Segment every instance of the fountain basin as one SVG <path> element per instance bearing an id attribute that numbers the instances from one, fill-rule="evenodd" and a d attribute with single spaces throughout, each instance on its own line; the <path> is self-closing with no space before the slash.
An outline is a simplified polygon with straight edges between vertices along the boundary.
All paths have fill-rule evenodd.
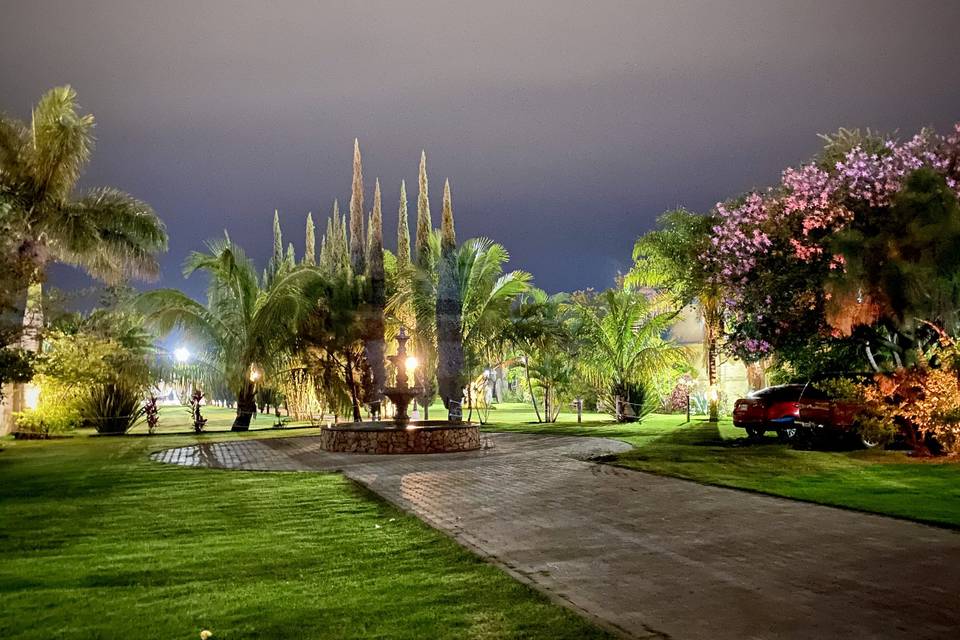
<path id="1" fill-rule="evenodd" d="M 341 424 L 322 427 L 320 433 L 320 444 L 322 449 L 332 452 L 369 454 L 419 454 L 460 452 L 479 449 L 481 445 L 478 424 L 452 424 L 446 421 L 412 421 L 406 426 L 398 426 L 392 422 L 368 422 Z"/>

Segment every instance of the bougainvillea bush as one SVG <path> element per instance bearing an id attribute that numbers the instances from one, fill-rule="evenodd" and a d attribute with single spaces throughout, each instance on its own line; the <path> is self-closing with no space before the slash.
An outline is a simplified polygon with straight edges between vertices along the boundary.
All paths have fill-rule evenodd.
<path id="1" fill-rule="evenodd" d="M 956 274 L 960 273 L 960 211 L 956 202 L 960 184 L 960 123 L 946 136 L 927 129 L 904 141 L 867 132 L 845 131 L 825 138 L 825 149 L 810 163 L 784 170 L 779 184 L 763 192 L 753 192 L 716 206 L 710 257 L 712 277 L 724 293 L 728 350 L 749 363 L 776 355 L 782 361 L 818 359 L 810 351 L 821 351 L 826 366 L 866 367 L 903 366 L 920 343 L 935 341 L 937 328 L 955 334 L 960 297 Z M 860 348 L 831 361 L 829 350 L 844 350 L 853 341 Z"/>
<path id="2" fill-rule="evenodd" d="M 824 150 L 810 163 L 784 170 L 778 185 L 718 204 L 714 211 L 709 265 L 712 281 L 724 295 L 726 349 L 746 362 L 773 363 L 781 381 L 872 372 L 874 376 L 863 392 L 868 409 L 862 421 L 877 436 L 889 437 L 898 425 L 910 433 L 918 450 L 930 445 L 949 453 L 960 449 L 960 392 L 955 358 L 948 358 L 960 330 L 960 123 L 944 136 L 926 128 L 907 140 L 865 132 L 844 130 L 825 138 Z"/>

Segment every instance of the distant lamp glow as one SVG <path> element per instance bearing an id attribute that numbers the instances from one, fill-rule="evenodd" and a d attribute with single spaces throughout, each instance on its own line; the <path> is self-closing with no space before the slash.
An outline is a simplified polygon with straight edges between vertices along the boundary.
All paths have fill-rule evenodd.
<path id="1" fill-rule="evenodd" d="M 184 347 L 179 347 L 174 350 L 173 354 L 175 359 L 179 363 L 185 363 L 189 361 L 191 354 L 189 350 Z"/>
<path id="2" fill-rule="evenodd" d="M 252 383 L 256 383 L 261 377 L 261 372 L 255 366 L 251 366 L 250 372 L 249 374 L 249 378 Z"/>
<path id="3" fill-rule="evenodd" d="M 419 363 L 417 358 L 414 356 L 408 356 L 406 359 L 405 364 L 408 371 L 413 371 L 417 368 Z"/>
<path id="4" fill-rule="evenodd" d="M 38 406 L 40 394 L 40 387 L 33 384 L 26 384 L 24 388 L 24 403 L 28 409 L 34 410 Z"/>

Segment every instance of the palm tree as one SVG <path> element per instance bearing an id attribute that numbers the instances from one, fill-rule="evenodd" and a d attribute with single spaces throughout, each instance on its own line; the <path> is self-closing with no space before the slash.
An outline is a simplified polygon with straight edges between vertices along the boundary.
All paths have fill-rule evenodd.
<path id="1" fill-rule="evenodd" d="M 531 274 L 517 270 L 504 273 L 504 266 L 509 260 L 509 254 L 503 246 L 486 238 L 469 239 L 458 247 L 451 258 L 461 307 L 461 337 L 464 349 L 465 367 L 464 374 L 471 380 L 488 364 L 505 341 L 510 307 L 517 296 L 528 290 Z M 419 338 L 436 344 L 436 308 L 438 293 L 438 267 L 441 263 L 441 246 L 439 234 L 434 232 L 430 239 L 429 246 L 432 256 L 430 269 L 414 269 L 408 285 L 397 289 L 387 308 L 394 316 L 405 314 L 416 318 Z M 413 313 L 402 311 L 411 308 Z"/>
<path id="2" fill-rule="evenodd" d="M 468 380 L 475 379 L 483 369 L 495 361 L 499 363 L 503 344 L 507 341 L 510 309 L 517 297 L 528 290 L 532 277 L 529 273 L 518 270 L 504 272 L 504 266 L 509 260 L 509 254 L 503 246 L 486 238 L 477 238 L 466 241 L 456 252 L 456 275 L 461 301 L 461 334 L 465 360 L 465 373 Z M 472 385 L 467 385 L 467 398 L 472 416 L 473 405 Z"/>
<path id="3" fill-rule="evenodd" d="M 160 289 L 141 294 L 136 304 L 149 324 L 164 335 L 178 328 L 206 348 L 205 360 L 214 365 L 207 375 L 220 378 L 237 398 L 237 411 L 232 430 L 247 430 L 256 408 L 255 395 L 258 383 L 276 373 L 292 348 L 297 330 L 316 303 L 311 294 L 320 279 L 319 271 L 315 267 L 301 266 L 282 270 L 273 276 L 269 285 L 262 284 L 252 262 L 236 244 L 226 239 L 208 243 L 208 253 L 193 252 L 184 265 L 185 278 L 197 271 L 205 271 L 209 277 L 206 305 L 200 304 L 178 290 Z"/>
<path id="4" fill-rule="evenodd" d="M 76 184 L 92 153 L 94 119 L 92 115 L 80 115 L 75 92 L 70 86 L 53 88 L 43 96 L 34 108 L 30 125 L 9 117 L 0 117 L 0 188 L 9 224 L 16 236 L 19 254 L 31 256 L 35 266 L 29 283 L 36 285 L 43 281 L 48 263 L 56 261 L 80 267 L 92 276 L 114 284 L 128 276 L 148 279 L 156 277 L 160 271 L 156 255 L 167 249 L 167 236 L 164 226 L 148 204 L 114 188 L 103 187 L 76 194 Z"/>
<path id="5" fill-rule="evenodd" d="M 702 258 L 709 254 L 712 229 L 715 222 L 710 216 L 700 215 L 681 208 L 663 214 L 658 218 L 657 228 L 636 240 L 633 255 L 635 263 L 625 281 L 630 285 L 655 288 L 677 311 L 693 304 L 700 316 L 704 330 L 703 335 L 704 354 L 708 381 L 711 390 L 710 419 L 715 421 L 718 416 L 718 405 L 714 388 L 717 382 L 717 363 L 723 324 L 722 292 L 711 275 L 709 263 Z"/>
<path id="6" fill-rule="evenodd" d="M 396 288 L 386 307 L 387 314 L 412 330 L 416 356 L 419 362 L 415 372 L 416 386 L 422 391 L 416 400 L 424 408 L 424 418 L 429 420 L 429 408 L 437 393 L 436 377 L 437 360 L 436 343 L 436 305 L 439 276 L 438 266 L 441 253 L 440 233 L 433 229 L 418 247 L 418 261 L 409 263 L 397 273 Z"/>
<path id="7" fill-rule="evenodd" d="M 296 339 L 297 354 L 309 375 L 315 380 L 317 393 L 322 396 L 326 405 L 334 408 L 334 414 L 339 413 L 348 406 L 356 422 L 362 421 L 361 408 L 364 386 L 364 375 L 369 369 L 365 364 L 366 351 L 364 341 L 369 332 L 365 324 L 365 294 L 362 280 L 351 277 L 349 269 L 329 274 L 315 284 L 315 289 L 310 298 L 315 304 L 303 322 Z"/>
<path id="8" fill-rule="evenodd" d="M 628 407 L 644 404 L 643 392 L 663 372 L 686 361 L 686 352 L 681 348 L 661 338 L 678 314 L 674 311 L 662 311 L 644 295 L 628 287 L 606 290 L 590 303 L 579 303 L 579 332 L 586 346 L 580 362 L 586 376 L 596 387 L 601 395 L 606 395 L 613 406 L 616 419 L 621 422 L 641 413 Z"/>
<path id="9" fill-rule="evenodd" d="M 570 326 L 569 295 L 561 293 L 551 296 L 539 289 L 533 289 L 520 297 L 518 303 L 511 307 L 509 317 L 508 340 L 521 357 L 528 389 L 538 422 L 554 422 L 560 408 L 556 398 L 572 380 L 575 368 L 577 340 Z M 544 400 L 544 416 L 542 418 L 534 386 L 542 391 Z"/>

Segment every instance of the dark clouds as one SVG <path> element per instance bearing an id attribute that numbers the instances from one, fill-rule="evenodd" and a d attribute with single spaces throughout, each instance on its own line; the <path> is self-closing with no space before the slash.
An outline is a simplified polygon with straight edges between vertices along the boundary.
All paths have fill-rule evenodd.
<path id="1" fill-rule="evenodd" d="M 605 286 L 627 264 L 633 239 L 664 209 L 681 204 L 701 211 L 727 195 L 774 181 L 783 166 L 809 158 L 819 144 L 815 134 L 847 125 L 910 131 L 928 123 L 943 129 L 960 117 L 960 51 L 955 36 L 960 4 L 954 1 L 736 2 L 525 2 L 415 3 L 38 1 L 7 0 L 0 21 L 0 108 L 23 118 L 45 88 L 71 82 L 98 120 L 98 149 L 84 183 L 117 185 L 152 203 L 171 229 L 171 250 L 164 260 L 164 284 L 182 286 L 178 268 L 187 252 L 226 228 L 262 263 L 269 251 L 272 210 L 279 207 L 286 235 L 301 249 L 305 211 L 326 215 L 334 197 L 349 200 L 351 139 L 360 137 L 368 188 L 381 177 L 390 238 L 400 178 L 407 179 L 412 210 L 419 150 L 426 147 L 436 215 L 443 178 L 451 177 L 459 236 L 489 235 L 504 243 L 513 254 L 513 265 L 533 272 L 539 284 L 550 290 Z M 79 278 L 59 268 L 55 281 L 73 285 Z M 189 282 L 188 291 L 199 294 L 202 284 Z"/>

